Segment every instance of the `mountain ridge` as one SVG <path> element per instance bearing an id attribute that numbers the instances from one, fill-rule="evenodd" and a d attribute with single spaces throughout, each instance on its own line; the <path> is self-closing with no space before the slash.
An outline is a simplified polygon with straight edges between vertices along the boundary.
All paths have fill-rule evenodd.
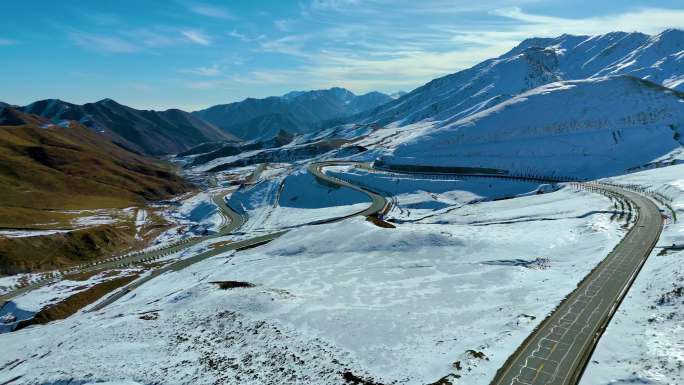
<path id="1" fill-rule="evenodd" d="M 469 68 L 434 79 L 397 99 L 371 110 L 345 119 L 343 123 L 354 123 L 402 126 L 425 120 L 442 121 L 446 124 L 493 106 L 527 90 L 556 81 L 620 75 L 632 75 L 675 89 L 684 90 L 684 30 L 668 29 L 659 34 L 649 35 L 637 32 L 615 32 L 599 35 L 574 35 L 566 34 L 549 38 L 528 38 L 501 56 L 486 60 Z"/>
<path id="2" fill-rule="evenodd" d="M 205 109 L 191 112 L 196 116 L 215 125 L 244 140 L 251 140 L 278 132 L 281 127 L 275 124 L 258 126 L 254 128 L 247 122 L 254 121 L 263 121 L 258 118 L 268 115 L 275 121 L 287 121 L 290 129 L 296 133 L 306 133 L 317 129 L 322 122 L 355 114 L 383 104 L 393 100 L 389 95 L 374 91 L 361 95 L 357 95 L 346 89 L 339 87 L 334 87 L 329 89 L 305 91 L 291 91 L 279 97 L 275 96 L 260 99 L 254 98 L 247 98 L 239 102 L 215 105 Z M 275 115 L 283 115 L 276 119 Z"/>
<path id="3" fill-rule="evenodd" d="M 223 132 L 214 126 L 195 117 L 188 113 L 178 109 L 168 109 L 164 111 L 144 110 L 138 110 L 118 103 L 111 99 L 106 98 L 96 102 L 80 105 L 67 102 L 57 99 L 49 99 L 39 100 L 28 105 L 15 108 L 22 112 L 35 115 L 49 120 L 54 123 L 67 120 L 78 122 L 93 130 L 102 134 L 112 140 L 136 151 L 152 155 L 160 155 L 184 151 L 200 143 L 221 140 L 234 140 L 237 139 Z"/>

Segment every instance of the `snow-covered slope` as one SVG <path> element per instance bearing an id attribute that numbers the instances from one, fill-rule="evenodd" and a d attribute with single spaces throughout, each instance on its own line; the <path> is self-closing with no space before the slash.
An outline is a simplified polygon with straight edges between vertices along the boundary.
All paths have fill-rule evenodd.
<path id="1" fill-rule="evenodd" d="M 684 96 L 677 92 L 633 77 L 620 76 L 576 81 L 557 82 L 537 88 L 482 112 L 441 127 L 433 123 L 421 123 L 394 139 L 383 161 L 392 164 L 412 164 L 446 166 L 492 167 L 519 172 L 533 172 L 549 175 L 592 177 L 618 174 L 654 161 L 664 161 L 682 154 L 681 136 L 684 123 Z"/>
<path id="2" fill-rule="evenodd" d="M 108 381 L 120 383 L 213 384 L 310 384 L 341 385 L 353 383 L 343 375 L 348 371 L 370 383 L 417 385 L 431 383 L 450 373 L 461 376 L 461 384 L 483 385 L 534 328 L 614 246 L 622 236 L 621 223 L 610 220 L 611 201 L 599 195 L 563 189 L 554 193 L 468 205 L 416 222 L 405 222 L 392 229 L 380 228 L 362 218 L 294 230 L 267 245 L 234 253 L 228 252 L 152 280 L 100 311 L 79 314 L 58 322 L 1 335 L 0 383 L 22 376 L 16 383 L 27 384 L 94 383 Z M 221 290 L 212 282 L 228 280 L 248 281 L 253 287 Z M 16 301 L 21 305 L 30 303 L 30 294 Z M 477 351 L 481 358 L 471 357 Z"/>
<path id="3" fill-rule="evenodd" d="M 385 124 L 396 122 L 401 125 L 414 123 L 426 119 L 438 120 L 453 119 L 471 114 L 494 105 L 515 95 L 543 84 L 560 80 L 554 72 L 558 64 L 553 51 L 536 47 L 532 47 L 519 54 L 503 58 L 491 59 L 469 69 L 436 79 L 396 100 L 370 111 L 363 116 L 354 118 L 358 121 L 366 123 L 373 122 Z"/>
<path id="4" fill-rule="evenodd" d="M 522 41 L 519 45 L 502 57 L 507 57 L 519 54 L 532 47 L 542 47 L 552 52 L 558 61 L 558 66 L 555 70 L 559 76 L 566 80 L 589 78 L 596 75 L 607 67 L 619 61 L 632 52 L 636 50 L 648 41 L 650 37 L 648 35 L 636 32 L 631 33 L 621 32 L 614 32 L 606 34 L 590 36 L 565 34 L 554 38 L 532 38 Z M 622 73 L 614 73 L 614 75 Z"/>
<path id="5" fill-rule="evenodd" d="M 646 79 L 684 92 L 684 30 L 669 29 L 658 35 L 650 37 L 639 47 L 618 61 L 597 72 L 596 76 L 622 74 L 628 74 Z"/>

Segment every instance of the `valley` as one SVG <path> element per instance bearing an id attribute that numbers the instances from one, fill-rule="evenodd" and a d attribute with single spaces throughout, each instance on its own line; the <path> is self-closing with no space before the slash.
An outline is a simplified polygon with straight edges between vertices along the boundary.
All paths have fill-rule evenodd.
<path id="1" fill-rule="evenodd" d="M 245 100 L 196 110 L 138 110 L 107 99 L 81 105 L 48 98 L 23 106 L 0 103 L 0 337 L 0 383 L 5 384 L 223 384 L 307 384 L 562 385 L 675 384 L 684 381 L 682 314 L 684 186 L 684 96 L 682 92 L 684 32 L 668 29 L 655 35 L 621 32 L 525 39 L 506 53 L 395 96 L 379 92 L 356 93 L 336 87 Z"/>

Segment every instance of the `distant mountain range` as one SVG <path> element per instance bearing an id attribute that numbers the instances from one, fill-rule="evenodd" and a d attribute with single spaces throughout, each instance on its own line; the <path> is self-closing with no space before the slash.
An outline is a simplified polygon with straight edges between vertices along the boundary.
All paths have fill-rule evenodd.
<path id="1" fill-rule="evenodd" d="M 179 153 L 206 142 L 270 139 L 282 131 L 292 134 L 305 133 L 316 129 L 326 120 L 346 117 L 379 106 L 394 99 L 377 91 L 358 96 L 342 87 L 323 90 L 290 92 L 280 97 L 257 99 L 250 98 L 240 102 L 214 106 L 207 109 L 190 113 L 177 109 L 170 109 L 165 111 L 139 110 L 120 104 L 110 99 L 79 105 L 56 99 L 40 100 L 25 106 L 14 106 L 0 102 L 0 125 L 41 124 L 64 124 L 69 121 L 75 121 L 101 134 L 116 143 L 133 151 L 149 155 L 159 155 Z"/>
<path id="2" fill-rule="evenodd" d="M 365 160 L 380 159 L 387 164 L 408 165 L 490 167 L 508 171 L 591 178 L 619 174 L 632 170 L 684 160 L 684 98 L 679 91 L 684 91 L 684 31 L 670 29 L 656 35 L 620 32 L 591 36 L 562 35 L 555 38 L 533 38 L 525 40 L 505 54 L 469 68 L 431 81 L 417 89 L 357 114 L 325 121 L 315 135 L 302 135 L 294 143 L 301 147 L 308 136 L 312 142 L 327 139 L 360 140 L 352 145 L 372 150 L 361 156 Z M 279 126 L 291 132 L 303 125 L 287 115 L 305 103 L 290 106 L 287 102 L 316 100 L 319 92 L 291 92 L 280 98 L 253 100 L 213 108 L 225 111 L 268 103 L 283 110 L 235 125 L 251 128 L 265 126 L 253 132 L 264 133 Z M 195 158 L 193 164 L 239 154 L 239 146 L 228 146 Z M 350 101 L 349 95 L 331 88 L 331 98 Z M 304 117 L 312 110 L 302 109 L 297 112 Z M 226 116 L 249 116 L 234 111 Z M 319 115 L 310 121 L 322 121 Z"/>
<path id="3" fill-rule="evenodd" d="M 216 127 L 186 112 L 176 109 L 172 109 L 164 111 L 138 110 L 122 105 L 110 99 L 106 99 L 93 103 L 89 103 L 82 105 L 73 104 L 56 99 L 48 99 L 35 102 L 25 106 L 15 108 L 16 110 L 48 119 L 53 123 L 58 124 L 63 121 L 76 121 L 88 127 L 115 142 L 134 151 L 152 155 L 157 155 L 180 152 L 204 142 L 222 140 L 237 140 L 232 136 L 227 134 Z M 11 124 L 1 120 L 0 124 Z"/>
<path id="4" fill-rule="evenodd" d="M 302 134 L 339 135 L 348 126 L 353 131 L 358 127 L 368 126 L 375 130 L 388 126 L 399 127 L 415 125 L 417 131 L 407 130 L 390 141 L 382 141 L 386 148 L 378 150 L 389 160 L 400 149 L 402 162 L 410 159 L 409 143 L 423 143 L 421 136 L 453 134 L 440 128 L 465 130 L 463 122 L 468 122 L 468 126 L 484 124 L 484 120 L 471 118 L 507 106 L 506 101 L 549 84 L 562 84 L 588 92 L 584 97 L 593 98 L 594 94 L 611 95 L 606 89 L 614 86 L 617 93 L 630 90 L 641 95 L 652 95 L 640 91 L 649 84 L 663 88 L 665 92 L 684 91 L 684 31 L 671 29 L 656 35 L 620 32 L 591 36 L 562 35 L 555 38 L 533 38 L 525 40 L 507 53 L 458 72 L 435 79 L 410 92 L 388 95 L 377 92 L 357 95 L 343 88 L 308 91 L 293 91 L 281 96 L 259 99 L 249 98 L 239 102 L 219 105 L 190 113 L 175 109 L 164 111 L 135 110 L 108 99 L 80 106 L 55 99 L 44 100 L 20 107 L 0 104 L 0 125 L 31 124 L 35 125 L 60 124 L 70 121 L 76 121 L 103 135 L 120 146 L 146 155 L 158 155 L 184 152 L 203 143 L 213 143 L 211 149 L 234 153 L 245 146 L 217 144 L 221 142 L 242 140 L 257 143 L 267 143 L 270 139 Z M 591 110 L 600 100 L 579 100 L 583 94 L 570 92 L 559 93 L 552 88 L 543 88 L 548 95 L 562 95 L 565 100 L 545 107 L 563 109 L 565 105 L 584 105 Z M 518 116 L 506 126 L 524 125 L 537 126 L 539 114 L 533 114 L 529 116 Z M 605 82 L 601 79 L 630 75 L 647 81 L 626 86 L 624 81 Z M 651 106 L 647 100 L 633 105 L 637 112 L 649 113 Z M 596 80 L 595 86 L 571 82 L 584 79 Z M 535 94 L 535 101 L 544 99 Z M 415 156 L 412 162 L 421 161 Z"/>
<path id="5" fill-rule="evenodd" d="M 281 130 L 287 131 L 291 133 L 306 133 L 317 129 L 324 121 L 350 116 L 379 106 L 394 100 L 391 96 L 378 92 L 372 92 L 358 96 L 346 89 L 338 87 L 324 90 L 304 91 L 296 91 L 288 93 L 280 97 L 270 97 L 262 99 L 249 98 L 239 102 L 215 106 L 202 110 L 193 112 L 192 114 L 222 129 L 228 133 L 245 140 L 275 136 Z"/>

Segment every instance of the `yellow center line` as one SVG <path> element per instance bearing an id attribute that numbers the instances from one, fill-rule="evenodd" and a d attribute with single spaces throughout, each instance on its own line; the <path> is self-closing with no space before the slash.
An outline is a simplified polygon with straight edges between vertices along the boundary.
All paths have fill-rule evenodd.
<path id="1" fill-rule="evenodd" d="M 536 371 L 536 373 L 534 377 L 531 382 L 532 384 L 536 380 L 544 366 L 545 362 L 542 362 L 539 366 Z"/>
<path id="2" fill-rule="evenodd" d="M 553 353 L 556 349 L 559 343 L 560 342 L 556 341 L 553 346 L 551 350 L 550 349 L 550 353 Z"/>

